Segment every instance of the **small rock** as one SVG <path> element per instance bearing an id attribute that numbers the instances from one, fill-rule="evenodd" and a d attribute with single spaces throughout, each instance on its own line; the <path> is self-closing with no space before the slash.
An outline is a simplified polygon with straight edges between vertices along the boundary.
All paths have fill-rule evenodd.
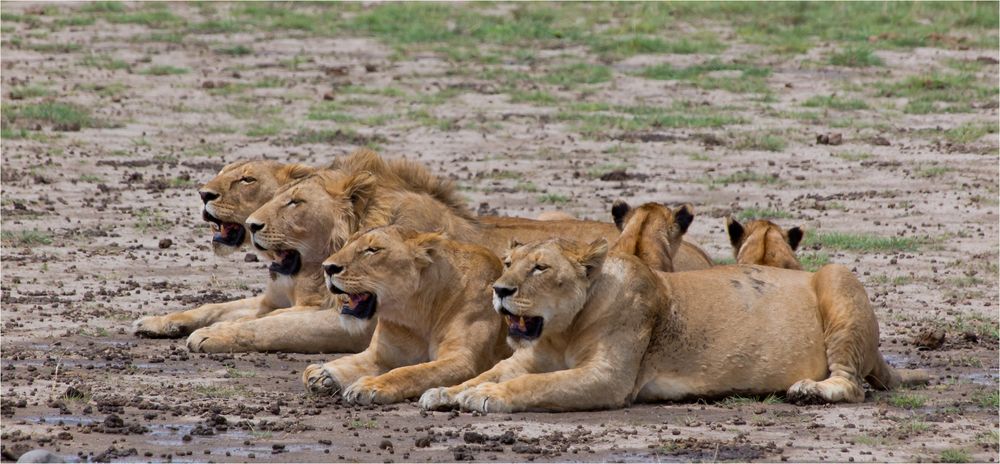
<path id="1" fill-rule="evenodd" d="M 244 262 L 248 262 L 249 263 L 254 262 L 258 262 L 259 260 L 257 255 L 253 253 L 247 253 L 244 258 Z"/>
<path id="2" fill-rule="evenodd" d="M 429 436 L 426 436 L 422 437 L 416 438 L 415 445 L 418 448 L 426 448 L 430 446 L 431 442 L 430 438 Z"/>
<path id="3" fill-rule="evenodd" d="M 393 449 L 393 445 L 391 441 L 387 439 L 383 439 L 378 445 L 379 449 L 386 450 Z"/>
<path id="4" fill-rule="evenodd" d="M 843 142 L 843 137 L 841 133 L 829 133 L 827 134 L 819 134 L 817 137 L 817 143 L 825 145 L 841 145 Z"/>
<path id="5" fill-rule="evenodd" d="M 172 241 L 172 240 L 168 238 L 164 238 L 159 241 L 158 245 L 160 249 L 167 249 L 171 247 L 173 242 Z"/>

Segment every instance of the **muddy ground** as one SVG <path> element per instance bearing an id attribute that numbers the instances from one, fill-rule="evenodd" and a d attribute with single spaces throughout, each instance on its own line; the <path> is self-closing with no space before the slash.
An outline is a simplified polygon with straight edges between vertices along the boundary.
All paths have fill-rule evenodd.
<path id="1" fill-rule="evenodd" d="M 2 181 L 2 442 L 4 462 L 33 447 L 99 461 L 434 461 L 449 460 L 552 461 L 996 461 L 998 448 L 998 178 L 996 6 L 985 5 L 985 21 L 970 7 L 908 13 L 910 29 L 863 38 L 769 36 L 722 14 L 650 11 L 603 12 L 601 5 L 436 7 L 424 10 L 393 5 L 283 6 L 100 4 L 4 4 L 2 39 L 3 146 Z M 331 356 L 286 354 L 189 355 L 182 340 L 139 340 L 127 330 L 135 318 L 253 295 L 264 287 L 265 264 L 212 256 L 195 189 L 228 161 L 262 157 L 322 164 L 361 145 L 423 161 L 440 175 L 455 179 L 478 212 L 530 216 L 558 209 L 586 218 L 608 219 L 611 200 L 692 202 L 699 213 L 688 235 L 721 262 L 732 261 L 722 225 L 726 213 L 777 216 L 782 226 L 802 225 L 811 232 L 800 252 L 809 266 L 835 261 L 852 267 L 867 287 L 880 321 L 882 349 L 894 366 L 930 370 L 930 386 L 895 392 L 871 392 L 863 405 L 793 406 L 779 397 L 633 406 L 625 410 L 563 414 L 422 413 L 413 403 L 362 409 L 305 394 L 299 375 L 305 366 Z M 578 26 L 588 31 L 637 31 L 670 39 L 608 49 L 608 36 L 581 36 Z M 824 13 L 865 24 L 863 14 L 806 11 L 802 28 Z M 465 29 L 468 19 L 450 19 L 460 10 L 494 29 Z M 657 75 L 707 64 L 704 70 L 666 79 Z M 659 13 L 670 33 L 644 29 Z M 774 7 L 748 11 L 767 23 Z"/>

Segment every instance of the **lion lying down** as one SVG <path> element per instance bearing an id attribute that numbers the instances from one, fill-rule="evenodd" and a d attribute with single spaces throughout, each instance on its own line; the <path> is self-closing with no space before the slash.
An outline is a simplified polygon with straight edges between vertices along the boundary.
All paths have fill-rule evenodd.
<path id="1" fill-rule="evenodd" d="M 374 317 L 377 322 L 369 347 L 360 353 L 340 358 L 322 365 L 310 365 L 302 375 L 307 388 L 316 393 L 341 393 L 347 401 L 363 404 L 396 402 L 419 395 L 429 388 L 456 384 L 478 375 L 511 353 L 505 341 L 503 320 L 492 310 L 489 287 L 503 271 L 499 260 L 487 249 L 446 239 L 439 233 L 420 233 L 396 226 L 387 226 L 355 235 L 350 242 L 323 263 L 330 292 L 346 295 L 347 301 L 339 311 L 346 325 L 366 326 Z"/>
<path id="2" fill-rule="evenodd" d="M 621 407 L 635 401 L 657 401 L 720 397 L 736 394 L 763 394 L 785 391 L 791 401 L 856 402 L 864 401 L 863 379 L 877 389 L 891 389 L 903 383 L 926 380 L 921 372 L 898 371 L 887 364 L 878 350 L 878 325 L 862 285 L 844 266 L 828 265 L 815 274 L 761 266 L 725 266 L 702 271 L 675 273 L 655 272 L 633 255 L 611 253 L 603 238 L 588 244 L 555 238 L 516 247 L 507 253 L 505 271 L 495 284 L 494 305 L 498 312 L 526 319 L 527 335 L 507 338 L 517 348 L 513 355 L 475 378 L 454 387 L 428 390 L 419 401 L 424 408 L 455 406 L 474 411 L 566 411 Z"/>

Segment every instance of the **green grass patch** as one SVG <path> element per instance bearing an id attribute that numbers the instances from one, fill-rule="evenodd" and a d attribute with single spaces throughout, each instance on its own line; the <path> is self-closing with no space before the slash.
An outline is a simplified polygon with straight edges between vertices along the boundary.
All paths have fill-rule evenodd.
<path id="1" fill-rule="evenodd" d="M 929 167 L 922 168 L 915 173 L 916 176 L 922 178 L 934 178 L 939 177 L 953 170 L 952 168 L 941 166 L 931 166 Z"/>
<path id="2" fill-rule="evenodd" d="M 972 461 L 971 455 L 966 451 L 959 449 L 946 449 L 941 452 L 939 456 L 940 462 L 947 463 L 967 463 Z"/>
<path id="3" fill-rule="evenodd" d="M 229 34 L 239 32 L 243 30 L 243 23 L 239 21 L 231 19 L 214 19 L 192 24 L 188 29 L 189 32 L 199 34 Z"/>
<path id="4" fill-rule="evenodd" d="M 36 85 L 25 85 L 12 88 L 9 92 L 9 97 L 13 100 L 18 100 L 42 97 L 50 95 L 51 93 L 47 88 Z"/>
<path id="5" fill-rule="evenodd" d="M 895 393 L 890 396 L 888 401 L 891 405 L 899 408 L 912 409 L 923 407 L 926 403 L 927 400 L 925 396 L 909 393 Z"/>
<path id="6" fill-rule="evenodd" d="M 784 219 L 793 218 L 792 214 L 785 211 L 769 208 L 765 208 L 749 207 L 741 210 L 736 216 L 738 220 L 743 221 L 754 219 Z"/>
<path id="7" fill-rule="evenodd" d="M 104 15 L 104 19 L 115 24 L 134 24 L 144 26 L 151 28 L 162 29 L 183 24 L 184 20 L 180 17 L 175 15 L 164 9 L 153 9 L 144 11 L 122 12 Z"/>
<path id="8" fill-rule="evenodd" d="M 613 76 L 611 68 L 606 66 L 586 63 L 576 63 L 556 68 L 544 77 L 545 81 L 551 84 L 568 87 L 580 84 L 596 84 L 610 81 Z"/>
<path id="9" fill-rule="evenodd" d="M 509 93 L 511 103 L 528 103 L 536 105 L 545 106 L 553 105 L 559 103 L 560 99 L 551 93 L 539 90 L 531 91 L 514 90 Z"/>
<path id="10" fill-rule="evenodd" d="M 733 148 L 740 150 L 752 150 L 778 152 L 784 150 L 787 146 L 787 141 L 779 135 L 773 134 L 765 134 L 753 132 L 738 134 L 734 139 L 732 143 Z"/>
<path id="11" fill-rule="evenodd" d="M 51 235 L 45 232 L 34 230 L 26 230 L 17 232 L 7 231 L 2 231 L 2 240 L 8 244 L 26 246 L 49 245 L 53 242 Z"/>
<path id="12" fill-rule="evenodd" d="M 81 65 L 98 69 L 113 70 L 126 69 L 129 67 L 128 63 L 123 60 L 118 59 L 106 54 L 95 54 L 91 53 L 84 57 L 80 62 Z"/>
<path id="13" fill-rule="evenodd" d="M 29 45 L 25 48 L 41 53 L 51 54 L 54 53 L 63 53 L 61 54 L 77 52 L 83 48 L 80 44 L 70 43 L 38 43 Z"/>
<path id="14" fill-rule="evenodd" d="M 869 159 L 874 155 L 868 152 L 839 152 L 832 155 L 847 161 L 861 161 Z"/>
<path id="15" fill-rule="evenodd" d="M 35 122 L 52 123 L 56 128 L 89 127 L 93 126 L 94 122 L 87 108 L 74 104 L 47 101 L 41 103 L 24 105 L 6 109 L 3 115 L 4 126 L 8 123 Z"/>
<path id="16" fill-rule="evenodd" d="M 680 105 L 674 108 L 668 108 L 653 106 L 632 106 L 590 102 L 569 105 L 568 111 L 562 111 L 556 114 L 556 120 L 574 123 L 577 130 L 585 135 L 593 137 L 615 131 L 633 132 L 653 129 L 674 128 L 714 128 L 746 122 L 742 118 L 715 112 L 710 109 L 690 108 Z"/>
<path id="17" fill-rule="evenodd" d="M 724 176 L 705 179 L 701 181 L 711 187 L 723 186 L 727 186 L 731 184 L 739 184 L 752 183 L 766 185 L 778 184 L 782 183 L 781 179 L 773 175 L 768 175 L 759 173 L 752 171 L 740 171 Z"/>
<path id="18" fill-rule="evenodd" d="M 687 81 L 699 88 L 710 90 L 720 89 L 735 93 L 768 93 L 769 89 L 766 78 L 770 76 L 771 72 L 770 68 L 760 67 L 743 63 L 726 63 L 714 59 L 707 62 L 687 67 L 678 67 L 668 64 L 655 65 L 643 69 L 637 74 L 648 79 L 665 80 L 676 80 Z M 739 76 L 729 76 L 709 75 L 713 73 L 718 74 L 726 71 L 737 72 Z"/>
<path id="19" fill-rule="evenodd" d="M 567 196 L 559 194 L 550 194 L 539 195 L 537 199 L 540 203 L 547 204 L 567 204 L 571 199 Z"/>
<path id="20" fill-rule="evenodd" d="M 977 404 L 981 407 L 985 409 L 996 410 L 1000 407 L 1000 392 L 993 390 L 991 392 L 975 396 L 974 398 Z"/>
<path id="21" fill-rule="evenodd" d="M 151 210 L 146 207 L 136 211 L 133 227 L 138 230 L 141 234 L 146 234 L 149 230 L 164 231 L 168 230 L 171 225 L 170 221 L 160 212 Z"/>
<path id="22" fill-rule="evenodd" d="M 826 233 L 808 234 L 804 240 L 804 245 L 819 245 L 826 248 L 865 252 L 890 252 L 915 251 L 928 240 L 908 237 L 885 237 L 868 234 L 860 234 L 833 232 Z"/>
<path id="23" fill-rule="evenodd" d="M 966 123 L 945 131 L 944 136 L 950 141 L 964 144 L 976 141 L 988 134 L 996 134 L 998 129 L 996 123 Z"/>
<path id="24" fill-rule="evenodd" d="M 770 394 L 765 396 L 747 396 L 735 395 L 727 397 L 715 403 L 721 406 L 729 408 L 757 404 L 769 404 L 767 405 L 779 404 L 783 402 L 782 398 L 774 394 Z"/>
<path id="25" fill-rule="evenodd" d="M 965 112 L 973 102 L 983 101 L 995 99 L 999 87 L 980 81 L 975 75 L 964 73 L 959 74 L 951 73 L 932 72 L 926 74 L 909 77 L 901 81 L 876 85 L 879 96 L 895 98 L 899 97 L 907 98 L 907 105 L 904 109 L 905 113 L 924 114 L 932 112 Z M 952 105 L 942 105 L 948 102 Z"/>
<path id="26" fill-rule="evenodd" d="M 95 2 L 84 3 L 79 9 L 79 11 L 87 13 L 120 13 L 125 11 L 125 7 L 123 3 L 116 1 L 99 1 Z"/>
<path id="27" fill-rule="evenodd" d="M 868 104 L 859 99 L 844 99 L 831 94 L 830 96 L 815 96 L 808 99 L 802 103 L 802 106 L 809 107 L 816 107 L 829 108 L 839 110 L 863 110 L 869 108 Z"/>
<path id="28" fill-rule="evenodd" d="M 154 65 L 140 71 L 140 74 L 151 75 L 155 76 L 178 75 L 185 74 L 189 72 L 188 68 L 177 67 L 170 65 Z"/>
<path id="29" fill-rule="evenodd" d="M 880 66 L 884 65 L 883 60 L 875 54 L 871 48 L 864 46 L 850 46 L 838 52 L 832 54 L 829 58 L 829 63 L 836 66 L 853 67 L 865 67 Z"/>
<path id="30" fill-rule="evenodd" d="M 619 59 L 639 54 L 714 54 L 719 53 L 727 49 L 727 45 L 723 44 L 714 33 L 706 32 L 695 33 L 675 41 L 667 41 L 655 36 L 639 35 L 624 36 L 614 33 L 598 35 L 590 39 L 591 45 L 589 49 L 609 59 Z"/>

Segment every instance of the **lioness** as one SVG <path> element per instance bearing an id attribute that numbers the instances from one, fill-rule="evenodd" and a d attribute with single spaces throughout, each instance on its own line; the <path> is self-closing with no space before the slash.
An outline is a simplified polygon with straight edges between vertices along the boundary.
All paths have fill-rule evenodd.
<path id="1" fill-rule="evenodd" d="M 693 206 L 685 204 L 672 211 L 666 206 L 656 203 L 646 203 L 636 208 L 632 208 L 624 201 L 618 200 L 613 204 L 612 211 L 615 225 L 622 231 L 611 252 L 633 255 L 638 257 L 653 269 L 665 272 L 675 271 L 673 262 L 683 242 L 683 237 L 694 218 Z"/>
<path id="2" fill-rule="evenodd" d="M 502 412 L 531 410 L 564 411 L 621 407 L 632 402 L 720 397 L 735 394 L 765 394 L 784 390 L 791 401 L 863 402 L 862 378 L 877 389 L 891 389 L 904 381 L 917 382 L 926 380 L 921 372 L 895 370 L 887 364 L 878 350 L 878 325 L 862 285 L 844 266 L 828 265 L 815 274 L 762 266 L 724 266 L 702 271 L 674 273 L 656 272 L 633 255 L 611 254 L 604 239 L 586 243 L 555 239 L 515 247 L 505 256 L 506 271 L 494 285 L 496 310 L 525 318 L 533 336 L 510 340 L 518 347 L 513 355 L 480 376 L 454 387 L 429 390 L 421 397 L 421 407 L 434 408 L 451 405 L 477 411 Z"/>
<path id="3" fill-rule="evenodd" d="M 745 227 L 732 217 L 726 216 L 726 229 L 735 254 L 736 264 L 755 264 L 795 270 L 802 270 L 801 265 L 795 255 L 795 251 L 804 235 L 802 230 L 798 227 L 793 227 L 784 232 L 779 226 L 768 220 L 752 220 Z"/>
<path id="4" fill-rule="evenodd" d="M 396 402 L 419 395 L 429 388 L 456 384 L 478 375 L 511 353 L 505 342 L 503 321 L 492 310 L 489 287 L 503 271 L 500 261 L 487 249 L 446 239 L 439 233 L 422 233 L 390 225 L 358 234 L 323 263 L 330 292 L 346 295 L 347 300 L 339 311 L 343 318 L 366 324 L 375 317 L 378 321 L 370 345 L 364 351 L 320 365 L 309 365 L 303 373 L 303 380 L 311 391 L 328 393 L 340 391 L 347 401 L 363 404 Z"/>

